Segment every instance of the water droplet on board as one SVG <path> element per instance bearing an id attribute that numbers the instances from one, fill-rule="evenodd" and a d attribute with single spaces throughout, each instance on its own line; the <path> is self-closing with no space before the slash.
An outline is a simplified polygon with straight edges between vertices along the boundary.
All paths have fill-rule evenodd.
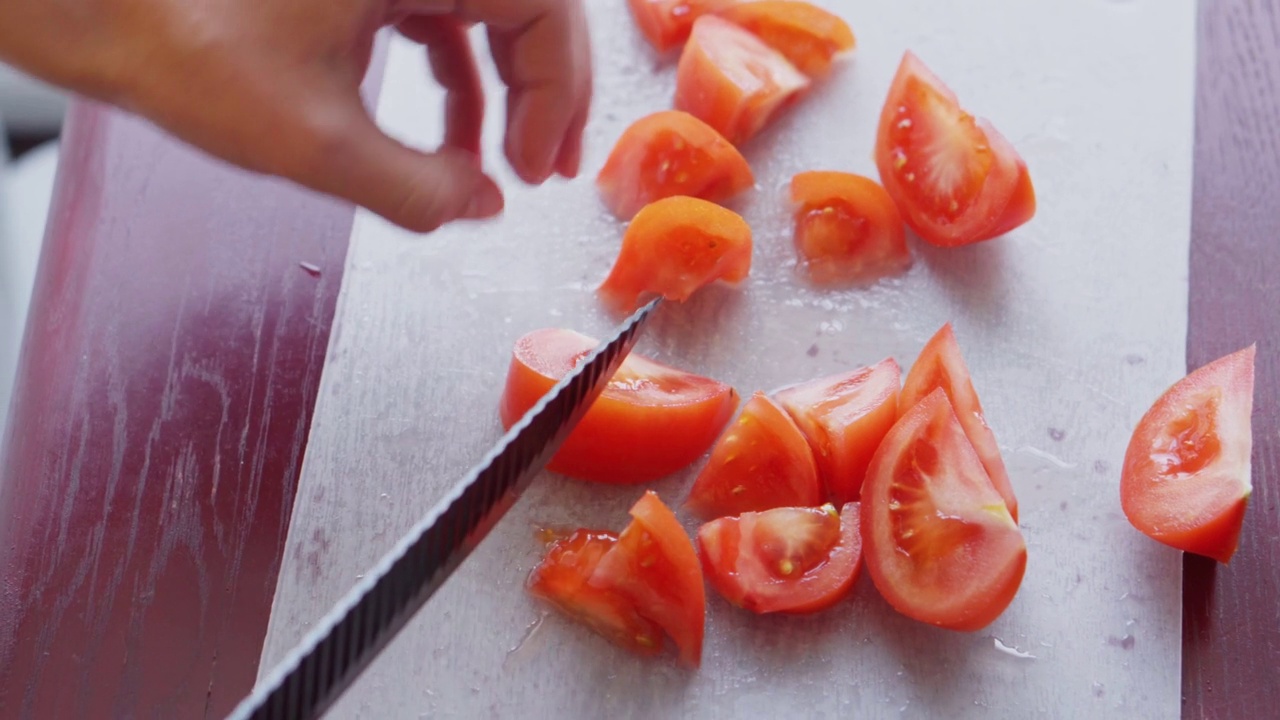
<path id="1" fill-rule="evenodd" d="M 1015 646 L 1006 645 L 999 637 L 992 637 L 995 649 L 1008 655 L 1022 659 L 1036 659 L 1036 656 L 1028 652 L 1019 651 Z"/>
<path id="2" fill-rule="evenodd" d="M 321 268 L 315 264 L 303 261 L 299 261 L 299 267 L 301 268 L 309 275 L 313 277 L 319 277 L 321 274 Z"/>

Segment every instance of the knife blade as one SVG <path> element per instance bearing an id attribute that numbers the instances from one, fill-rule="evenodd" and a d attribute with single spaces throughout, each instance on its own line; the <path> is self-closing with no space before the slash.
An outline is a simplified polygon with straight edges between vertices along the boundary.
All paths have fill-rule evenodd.
<path id="1" fill-rule="evenodd" d="M 548 462 L 630 352 L 644 323 L 662 301 L 659 297 L 638 309 L 609 337 L 554 386 L 510 428 L 489 452 L 363 577 L 227 717 L 238 720 L 308 720 L 324 714 L 482 540 Z"/>

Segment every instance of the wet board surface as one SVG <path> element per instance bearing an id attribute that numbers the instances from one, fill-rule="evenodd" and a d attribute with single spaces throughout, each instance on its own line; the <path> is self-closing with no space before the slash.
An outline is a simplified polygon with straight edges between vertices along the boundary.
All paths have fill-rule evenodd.
<path id="1" fill-rule="evenodd" d="M 538 605 L 521 588 L 542 550 L 533 529 L 547 524 L 623 528 L 628 508 L 647 486 L 677 506 L 699 466 L 643 487 L 602 487 L 545 474 L 332 712 L 334 717 L 666 717 L 881 716 L 926 717 L 1175 717 L 1179 711 L 1181 560 L 1131 529 L 1118 507 L 1118 471 L 1131 428 L 1156 396 L 1185 372 L 1194 62 L 1194 8 L 1191 2 L 987 2 L 941 7 L 925 2 L 890 3 L 822 2 L 848 20 L 859 38 L 858 51 L 776 126 L 744 147 L 759 186 L 733 204 L 753 227 L 756 245 L 752 275 L 740 288 L 710 288 L 685 305 L 664 307 L 635 351 L 731 383 L 744 395 L 893 356 L 905 370 L 941 323 L 952 322 L 1017 491 L 1030 562 L 1018 596 L 998 622 L 972 635 L 930 628 L 895 614 L 864 574 L 851 597 L 824 614 L 803 618 L 757 617 L 735 609 L 710 592 L 703 667 L 691 673 L 666 660 L 637 659 Z M 603 209 L 591 180 L 617 137 L 633 119 L 670 105 L 675 67 L 647 50 L 622 6 L 589 3 L 598 78 L 582 178 L 523 189 L 500 162 L 502 95 L 492 93 L 486 128 L 488 161 L 509 191 L 505 218 L 413 238 L 366 214 L 357 219 L 260 671 L 265 673 L 350 586 L 500 436 L 496 404 L 515 338 L 538 327 L 563 326 L 600 337 L 613 325 L 592 292 L 612 263 L 624 227 Z M 910 47 L 979 115 L 991 119 L 1028 161 L 1040 200 L 1037 218 L 1002 239 L 948 252 L 910 240 L 916 262 L 908 272 L 864 289 L 812 290 L 797 277 L 784 187 L 795 172 L 821 168 L 875 174 L 870 155 L 880 106 L 902 53 Z M 415 145 L 433 146 L 440 135 L 440 105 L 417 48 L 394 44 L 379 107 L 379 122 Z"/>

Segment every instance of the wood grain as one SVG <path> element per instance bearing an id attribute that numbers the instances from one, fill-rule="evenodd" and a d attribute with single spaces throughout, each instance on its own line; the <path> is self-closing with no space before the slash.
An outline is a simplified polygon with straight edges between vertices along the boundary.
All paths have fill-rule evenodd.
<path id="1" fill-rule="evenodd" d="M 142 122 L 96 105 L 76 103 L 66 126 L 59 180 L 24 344 L 0 480 L 0 716 L 52 718 L 222 716 L 251 688 L 266 626 L 354 213 L 351 208 L 278 181 L 231 169 L 179 144 Z M 380 88 L 381 48 L 366 87 Z"/>
<path id="2" fill-rule="evenodd" d="M 1280 704 L 1280 563 L 1280 424 L 1280 207 L 1280 1 L 1217 0 L 1200 2 L 1197 115 L 1187 365 L 1190 370 L 1251 343 L 1258 343 L 1253 431 L 1253 490 L 1239 551 L 1228 567 L 1192 555 L 1184 559 L 1183 713 L 1186 718 L 1274 717 Z"/>

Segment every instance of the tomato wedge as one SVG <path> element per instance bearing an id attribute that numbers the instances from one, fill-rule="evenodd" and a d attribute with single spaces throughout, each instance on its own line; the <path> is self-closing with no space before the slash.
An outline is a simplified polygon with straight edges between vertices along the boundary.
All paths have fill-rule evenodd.
<path id="1" fill-rule="evenodd" d="M 729 385 L 650 360 L 632 352 L 549 463 L 547 469 L 578 479 L 615 484 L 632 484 L 653 481 L 692 464 L 712 445 L 737 408 L 738 394 Z M 504 427 L 509 428 L 598 344 L 596 340 L 571 330 L 551 328 L 532 331 L 516 342 L 498 410 Z"/>
<path id="2" fill-rule="evenodd" d="M 1138 530 L 1164 544 L 1228 564 L 1235 553 L 1252 488 L 1251 469 L 1255 345 L 1251 345 L 1194 370 L 1163 393 L 1137 424 L 1127 449 L 1121 477 L 1121 505 L 1127 517 Z"/>
<path id="3" fill-rule="evenodd" d="M 1001 496 L 995 490 L 941 387 L 912 407 L 886 435 L 869 468 L 862 491 L 861 528 L 867 569 L 877 589 L 891 606 L 908 617 L 943 628 L 970 632 L 988 626 L 1008 607 L 1022 582 L 1027 558 L 1026 543 Z"/>
<path id="4" fill-rule="evenodd" d="M 636 121 L 621 135 L 597 177 L 597 185 L 607 206 L 620 219 L 630 219 L 643 207 L 657 200 L 680 195 L 695 197 L 714 202 L 722 202 L 750 188 L 754 182 L 752 171 L 740 152 L 713 128 L 690 114 L 675 109 L 650 114 Z"/>
<path id="5" fill-rule="evenodd" d="M 938 387 L 944 390 L 970 442 L 978 454 L 994 487 L 1004 499 L 1012 517 L 1018 521 L 1018 504 L 994 434 L 986 422 L 983 410 L 950 323 L 945 323 L 925 345 L 906 377 L 899 402 L 899 412 L 903 414 Z"/>
<path id="6" fill-rule="evenodd" d="M 843 19 L 813 4 L 796 0 L 758 0 L 733 4 L 718 12 L 719 16 L 746 29 L 783 55 L 802 72 L 814 78 L 826 75 L 835 56 L 854 49 L 856 42 L 853 32 Z"/>
<path id="7" fill-rule="evenodd" d="M 787 410 L 805 435 L 813 451 L 827 495 L 840 505 L 857 500 L 868 465 L 879 444 L 896 419 L 900 386 L 900 368 L 891 357 L 872 366 L 859 368 L 843 373 L 821 377 L 780 390 L 774 394 L 778 403 Z"/>
<path id="8" fill-rule="evenodd" d="M 741 27 L 714 15 L 704 15 L 695 21 L 677 67 L 677 86 L 674 101 L 676 108 L 693 114 L 718 131 L 733 144 L 739 145 L 757 134 L 785 109 L 796 102 L 810 84 L 810 80 L 781 54 Z"/>
<path id="9" fill-rule="evenodd" d="M 695 20 L 705 14 L 713 12 L 732 4 L 736 0 L 627 0 L 633 18 L 640 32 L 657 51 L 665 52 L 674 48 L 685 42 L 690 34 L 691 28 Z"/>
<path id="10" fill-rule="evenodd" d="M 709 460 L 695 480 L 685 505 L 693 513 L 706 520 L 787 506 L 812 507 L 822 503 L 822 491 L 813 454 L 803 434 L 788 414 L 764 393 L 756 392 L 744 406 L 738 417 L 721 436 L 713 448 Z"/>
<path id="11" fill-rule="evenodd" d="M 832 171 L 810 171 L 796 174 L 791 180 L 791 199 L 794 206 L 794 241 L 802 268 L 814 283 L 822 285 L 847 283 L 904 270 L 910 265 L 911 259 L 905 240 L 905 228 L 898 210 L 885 190 L 873 180 L 856 174 Z"/>
<path id="12" fill-rule="evenodd" d="M 603 583 L 596 585 L 590 583 L 601 558 L 617 545 L 617 536 L 608 532 L 581 529 L 552 543 L 544 558 L 531 574 L 527 582 L 527 590 L 570 618 L 584 624 L 611 641 L 639 655 L 655 655 L 663 649 L 663 629 L 654 622 L 640 615 L 629 597 Z"/>
<path id="13" fill-rule="evenodd" d="M 883 185 L 898 207 L 906 223 L 923 239 L 937 246 L 954 247 L 987 240 L 1008 232 L 1032 219 L 1036 208 L 1035 194 L 1026 164 L 1013 147 L 987 120 L 977 119 L 961 108 L 955 95 L 909 50 L 902 60 L 881 113 L 875 151 L 876 163 Z"/>
<path id="14" fill-rule="evenodd" d="M 616 546 L 601 558 L 590 580 L 591 585 L 620 592 L 631 599 L 638 613 L 659 625 L 677 644 L 681 664 L 690 667 L 700 666 L 704 635 L 706 602 L 703 573 L 693 543 L 673 513 L 654 492 L 648 491 L 631 507 L 632 522 L 620 535 Z"/>
<path id="15" fill-rule="evenodd" d="M 716 519 L 702 526 L 697 534 L 704 574 L 715 589 L 732 604 L 756 613 L 812 613 L 829 608 L 850 593 L 861 565 L 861 542 L 858 503 L 847 503 L 838 514 L 832 504 L 818 508 L 786 507 Z"/>
<path id="16" fill-rule="evenodd" d="M 749 275 L 752 252 L 752 235 L 750 227 L 739 215 L 714 203 L 697 198 L 678 196 L 659 200 L 646 206 L 633 218 L 624 235 L 620 251 L 609 274 L 598 290 L 603 300 L 617 310 L 631 312 L 639 307 L 647 293 L 657 293 L 668 299 L 682 302 L 704 286 L 718 280 L 731 284 L 740 282 Z"/>

